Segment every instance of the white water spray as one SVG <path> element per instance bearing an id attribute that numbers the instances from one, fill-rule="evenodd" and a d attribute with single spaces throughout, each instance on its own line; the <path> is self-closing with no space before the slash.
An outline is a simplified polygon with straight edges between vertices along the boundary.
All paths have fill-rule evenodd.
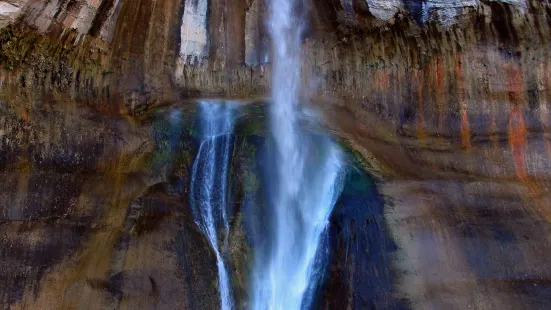
<path id="1" fill-rule="evenodd" d="M 201 143 L 198 154 L 193 164 L 190 191 L 193 214 L 196 223 L 211 244 L 216 256 L 220 297 L 222 310 L 230 310 L 234 308 L 228 274 L 224 261 L 219 249 L 218 232 L 218 227 L 222 226 L 224 230 L 224 244 L 226 243 L 229 232 L 229 227 L 226 209 L 227 205 L 227 184 L 235 109 L 234 105 L 208 102 L 201 102 L 199 106 Z"/>
<path id="2" fill-rule="evenodd" d="M 272 90 L 273 102 L 270 110 L 272 131 L 275 150 L 275 174 L 272 181 L 274 188 L 270 204 L 272 211 L 272 231 L 266 234 L 270 239 L 271 247 L 262 262 L 256 261 L 253 273 L 253 298 L 252 309 L 257 310 L 295 310 L 308 308 L 311 302 L 325 264 L 325 251 L 321 251 L 322 237 L 328 224 L 328 220 L 334 205 L 342 189 L 343 166 L 340 151 L 332 141 L 325 137 L 321 138 L 304 130 L 299 124 L 308 117 L 300 111 L 301 67 L 301 37 L 303 25 L 297 13 L 295 0 L 272 0 L 271 6 L 270 27 L 273 45 L 273 80 Z"/>

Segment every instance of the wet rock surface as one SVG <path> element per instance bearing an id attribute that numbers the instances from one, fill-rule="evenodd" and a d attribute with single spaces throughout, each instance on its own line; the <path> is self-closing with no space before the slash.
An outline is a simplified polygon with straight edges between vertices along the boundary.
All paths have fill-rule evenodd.
<path id="1" fill-rule="evenodd" d="M 329 309 L 354 308 L 544 308 L 549 302 L 549 244 L 551 147 L 549 128 L 550 69 L 549 64 L 550 5 L 548 1 L 403 1 L 399 0 L 335 1 L 312 2 L 308 32 L 303 41 L 303 82 L 332 132 L 368 163 L 361 166 L 378 180 L 361 186 L 366 192 L 345 192 L 339 205 L 333 216 L 329 244 L 335 249 L 318 305 Z M 185 189 L 196 146 L 191 117 L 176 139 L 167 120 L 150 118 L 156 107 L 191 101 L 196 97 L 260 98 L 269 94 L 270 58 L 265 26 L 266 2 L 258 0 L 231 5 L 212 0 L 205 19 L 207 44 L 188 45 L 182 54 L 182 28 L 193 34 L 205 24 L 183 24 L 187 1 L 68 1 L 0 1 L 0 244 L 2 265 L 0 287 L 0 304 L 5 308 L 23 309 L 98 308 L 216 308 L 215 259 L 190 218 Z M 263 152 L 261 129 L 245 118 L 235 140 L 233 193 L 235 209 L 228 252 L 238 304 L 245 307 L 248 281 L 246 269 L 252 254 L 245 237 L 247 228 L 241 210 L 249 210 L 262 195 L 257 186 L 261 176 L 254 152 Z M 189 141 L 180 146 L 171 141 Z"/>
<path id="2" fill-rule="evenodd" d="M 214 309 L 212 296 L 216 296 L 215 275 L 208 245 L 194 226 L 189 213 L 186 194 L 181 188 L 173 186 L 166 172 L 168 167 L 182 180 L 188 182 L 186 169 L 190 163 L 183 152 L 172 153 L 171 148 L 185 148 L 180 145 L 171 145 L 172 129 L 162 122 L 135 123 L 119 118 L 107 118 L 83 107 L 76 109 L 45 108 L 41 113 L 30 113 L 19 128 L 6 132 L 3 142 L 7 143 L 19 137 L 18 149 L 7 149 L 1 172 L 2 198 L 0 223 L 2 231 L 2 259 L 1 304 L 3 308 L 36 308 L 47 309 L 86 308 L 91 305 L 95 308 L 195 308 Z M 19 122 L 13 114 L 6 113 L 4 119 L 7 128 Z M 41 149 L 39 157 L 32 151 L 36 148 Z M 10 111 L 10 107 L 3 102 L 4 111 Z M 54 121 L 49 117 L 53 115 L 61 117 Z M 184 149 L 192 152 L 191 146 Z"/>
<path id="3" fill-rule="evenodd" d="M 120 143 L 108 136 L 101 150 L 94 155 L 95 163 L 64 169 L 54 162 L 20 164 L 30 153 L 20 151 L 16 161 L 6 161 L 2 172 L 3 198 L 1 226 L 2 232 L 2 265 L 11 267 L 2 269 L 2 305 L 7 308 L 86 308 L 90 305 L 100 308 L 157 309 L 218 309 L 216 261 L 208 242 L 193 221 L 188 197 L 190 170 L 199 145 L 193 105 L 164 110 L 145 116 L 139 122 L 120 119 L 97 118 L 87 124 L 95 127 L 96 135 L 103 136 L 99 128 L 119 131 Z M 375 185 L 351 156 L 349 180 L 332 218 L 327 244 L 332 256 L 319 296 L 319 305 L 331 309 L 343 304 L 338 296 L 346 296 L 348 306 L 382 305 L 395 306 L 401 304 L 391 265 L 393 253 L 396 249 L 383 218 L 383 205 Z M 264 229 L 261 222 L 253 221 L 262 210 L 263 192 L 262 183 L 266 146 L 264 113 L 261 105 L 250 105 L 242 110 L 236 126 L 231 164 L 230 235 L 221 255 L 227 258 L 236 305 L 240 308 L 247 307 L 254 248 L 250 229 Z M 78 125 L 93 113 L 84 107 L 73 111 L 57 112 L 70 116 L 71 122 L 60 125 L 60 132 L 78 131 Z M 69 143 L 50 147 L 50 153 L 64 153 L 71 160 Z M 35 118 L 30 114 L 26 126 L 32 128 L 49 118 Z M 169 116 L 174 109 L 182 110 L 180 123 L 176 126 Z M 93 140 L 82 139 L 80 146 L 97 139 L 92 136 Z M 370 254 L 363 255 L 367 246 Z"/>
<path id="4" fill-rule="evenodd" d="M 364 172 L 358 162 L 354 163 L 352 156 L 351 163 L 348 169 L 344 189 L 336 205 L 332 215 L 328 233 L 329 238 L 327 246 L 330 251 L 330 262 L 320 290 L 320 298 L 314 308 L 331 309 L 411 309 L 411 305 L 398 290 L 400 275 L 393 263 L 398 249 L 385 221 L 384 201 L 378 190 L 375 180 Z"/>

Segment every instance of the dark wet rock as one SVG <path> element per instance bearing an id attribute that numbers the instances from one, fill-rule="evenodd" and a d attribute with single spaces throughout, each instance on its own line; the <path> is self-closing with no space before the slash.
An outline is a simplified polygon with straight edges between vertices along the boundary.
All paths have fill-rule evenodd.
<path id="1" fill-rule="evenodd" d="M 319 308 L 330 309 L 409 309 L 408 301 L 397 293 L 397 284 L 400 277 L 399 272 L 393 266 L 393 260 L 398 250 L 385 221 L 383 197 L 379 194 L 375 181 L 356 165 L 351 165 L 348 169 L 343 192 L 338 200 L 332 215 L 328 233 L 329 262 L 323 284 L 320 289 L 321 296 L 317 302 Z"/>

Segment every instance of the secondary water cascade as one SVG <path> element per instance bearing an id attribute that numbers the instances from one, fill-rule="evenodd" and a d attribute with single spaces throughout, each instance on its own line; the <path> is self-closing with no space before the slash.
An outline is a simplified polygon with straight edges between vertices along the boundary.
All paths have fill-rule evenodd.
<path id="1" fill-rule="evenodd" d="M 235 105 L 229 103 L 199 102 L 199 126 L 201 142 L 198 153 L 193 165 L 190 189 L 190 197 L 193 215 L 196 223 L 211 244 L 216 256 L 220 297 L 222 310 L 230 310 L 234 308 L 228 274 L 223 258 L 220 252 L 219 235 L 221 228 L 223 232 L 224 246 L 229 233 L 229 226 L 227 214 L 227 197 L 228 169 L 229 165 L 235 114 Z"/>
<path id="2" fill-rule="evenodd" d="M 271 210 L 270 223 L 266 225 L 270 231 L 265 232 L 265 238 L 269 238 L 269 247 L 255 263 L 253 270 L 253 294 L 252 309 L 257 310 L 275 309 L 280 310 L 308 309 L 325 266 L 326 256 L 322 238 L 328 224 L 328 220 L 335 203 L 342 190 L 344 169 L 339 148 L 328 137 L 307 132 L 302 124 L 313 121 L 300 105 L 301 95 L 301 37 L 304 26 L 302 17 L 297 12 L 297 3 L 293 0 L 272 0 L 269 24 L 273 48 L 272 77 L 272 103 L 270 109 L 270 125 L 274 150 L 273 159 L 274 163 L 269 185 L 271 192 L 268 205 Z"/>

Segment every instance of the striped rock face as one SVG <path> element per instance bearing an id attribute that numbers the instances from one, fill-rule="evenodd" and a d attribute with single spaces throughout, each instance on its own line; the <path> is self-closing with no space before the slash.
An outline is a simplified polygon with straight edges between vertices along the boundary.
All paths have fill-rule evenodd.
<path id="1" fill-rule="evenodd" d="M 0 29 L 15 21 L 19 17 L 22 12 L 22 7 L 27 1 L 0 1 Z"/>
<path id="2" fill-rule="evenodd" d="M 428 309 L 494 308 L 498 309 L 543 308 L 550 303 L 551 161 L 551 5 L 549 1 L 523 0 L 321 0 L 302 3 L 308 22 L 302 38 L 301 88 L 332 133 L 364 159 L 364 169 L 375 178 L 367 182 L 346 181 L 357 188 L 343 191 L 343 199 L 355 203 L 354 208 L 335 207 L 329 242 L 335 250 L 329 264 L 330 280 L 320 286 L 321 306 L 328 309 L 404 307 Z M 0 293 L 0 304 L 16 309 L 64 309 L 96 305 L 100 308 L 216 309 L 216 255 L 194 224 L 184 191 L 175 190 L 175 184 L 189 184 L 190 167 L 197 152 L 192 103 L 198 98 L 229 98 L 244 102 L 262 101 L 271 94 L 272 55 L 266 23 L 270 3 L 265 0 L 235 1 L 207 0 L 0 0 L 0 250 Z M 246 305 L 249 249 L 245 242 L 242 213 L 236 212 L 230 228 L 228 271 L 234 272 L 235 305 Z M 250 144 L 258 143 L 260 124 L 235 128 L 248 148 L 236 148 L 232 171 L 246 171 L 238 176 L 254 189 L 259 181 L 249 175 Z M 153 117 L 158 110 L 176 104 L 190 109 L 177 136 L 168 121 Z M 266 119 L 254 113 L 241 116 L 252 123 Z M 367 196 L 373 198 L 369 204 L 360 202 Z"/>

